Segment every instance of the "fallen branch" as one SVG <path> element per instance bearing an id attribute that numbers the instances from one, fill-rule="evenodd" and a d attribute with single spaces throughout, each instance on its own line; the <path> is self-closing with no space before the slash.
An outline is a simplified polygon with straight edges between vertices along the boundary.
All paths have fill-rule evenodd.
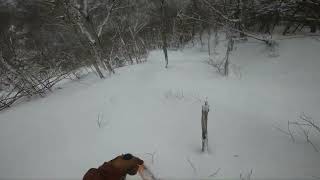
<path id="1" fill-rule="evenodd" d="M 309 125 L 313 127 L 320 133 L 320 126 L 316 125 L 314 121 L 313 121 L 311 117 L 305 115 L 305 113 L 302 113 L 302 115 L 300 115 L 300 119 L 304 121 Z"/>
<path id="2" fill-rule="evenodd" d="M 311 130 L 315 130 L 320 133 L 320 128 L 314 121 L 310 116 L 305 115 L 305 113 L 303 113 L 299 116 L 299 120 L 297 121 L 288 121 L 287 130 L 287 131 L 281 129 L 277 127 L 274 127 L 279 130 L 285 134 L 290 136 L 294 143 L 295 141 L 295 139 L 293 134 L 291 130 L 291 127 L 294 126 L 298 127 L 302 133 L 301 136 L 303 136 L 308 144 L 310 144 L 316 152 L 319 152 L 319 148 L 314 142 L 310 140 L 310 134 Z"/>

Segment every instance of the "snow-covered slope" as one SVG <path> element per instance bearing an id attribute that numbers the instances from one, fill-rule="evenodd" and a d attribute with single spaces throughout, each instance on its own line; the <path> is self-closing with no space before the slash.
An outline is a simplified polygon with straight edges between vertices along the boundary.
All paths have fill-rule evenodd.
<path id="1" fill-rule="evenodd" d="M 284 40 L 280 42 L 279 51 L 280 57 L 270 58 L 265 46 L 258 42 L 251 42 L 236 44 L 237 48 L 231 57 L 233 73 L 229 78 L 221 77 L 207 62 L 207 53 L 199 48 L 195 48 L 169 52 L 170 64 L 169 68 L 165 70 L 161 51 L 155 51 L 150 54 L 148 63 L 121 68 L 116 74 L 104 80 L 99 80 L 92 74 L 79 81 L 65 84 L 47 97 L 26 102 L 0 113 L 0 178 L 28 178 L 32 179 L 57 178 L 69 178 L 80 179 L 89 167 L 95 167 L 121 153 L 130 152 L 144 159 L 153 171 L 155 175 L 162 178 L 184 178 L 195 179 L 206 178 L 217 171 L 217 178 L 238 178 L 241 174 L 245 176 L 252 170 L 252 178 L 292 178 L 320 176 L 320 155 L 295 132 L 297 139 L 295 143 L 277 128 L 286 130 L 288 121 L 296 121 L 300 113 L 305 112 L 320 122 L 320 70 L 320 41 L 310 38 Z M 210 153 L 201 154 L 201 130 L 200 126 L 201 106 L 207 97 L 210 107 L 208 127 Z M 320 145 L 320 137 L 315 134 L 310 137 L 314 143 Z"/>

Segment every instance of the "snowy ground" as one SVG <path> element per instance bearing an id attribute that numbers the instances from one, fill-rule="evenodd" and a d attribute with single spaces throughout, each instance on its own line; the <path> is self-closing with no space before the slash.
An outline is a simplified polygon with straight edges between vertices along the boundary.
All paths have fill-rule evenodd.
<path id="1" fill-rule="evenodd" d="M 234 73 L 228 78 L 221 77 L 207 62 L 207 53 L 199 48 L 188 49 L 169 52 L 170 68 L 165 70 L 161 51 L 152 52 L 147 63 L 119 69 L 116 75 L 101 81 L 92 74 L 79 81 L 65 84 L 47 97 L 26 102 L 0 113 L 0 179 L 5 178 L 55 179 L 60 178 L 80 179 L 89 167 L 95 167 L 121 153 L 130 152 L 144 159 L 156 176 L 163 179 L 174 178 L 185 178 L 194 179 L 207 178 L 218 170 L 216 178 L 239 178 L 240 174 L 246 176 L 252 169 L 252 179 L 261 178 L 307 178 L 320 177 L 320 154 L 301 138 L 294 143 L 289 136 L 279 131 L 276 127 L 286 130 L 288 121 L 296 121 L 300 113 L 305 112 L 320 122 L 320 70 L 320 42 L 311 38 L 281 40 L 279 57 L 269 58 L 265 45 L 258 42 L 249 42 L 236 45 L 236 49 L 231 58 Z M 201 131 L 200 126 L 201 106 L 207 97 L 211 108 L 208 127 L 210 152 L 206 154 L 201 154 Z M 320 145 L 320 138 L 316 135 L 311 137 L 314 143 Z M 195 168 L 191 168 L 190 161 Z M 298 132 L 293 132 L 298 136 Z"/>

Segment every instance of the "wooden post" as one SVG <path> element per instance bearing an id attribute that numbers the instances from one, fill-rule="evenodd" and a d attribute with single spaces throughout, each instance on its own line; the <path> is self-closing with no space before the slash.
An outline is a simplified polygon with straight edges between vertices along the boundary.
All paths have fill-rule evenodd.
<path id="1" fill-rule="evenodd" d="M 209 106 L 207 100 L 206 100 L 204 105 L 202 107 L 202 115 L 201 119 L 202 133 L 202 152 L 207 151 L 208 153 L 208 135 L 207 126 L 208 118 Z"/>

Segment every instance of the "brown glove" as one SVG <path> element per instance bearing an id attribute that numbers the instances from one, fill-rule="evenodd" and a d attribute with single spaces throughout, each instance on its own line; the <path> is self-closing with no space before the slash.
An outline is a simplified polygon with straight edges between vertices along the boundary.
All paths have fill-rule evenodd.
<path id="1" fill-rule="evenodd" d="M 124 174 L 135 175 L 137 172 L 139 168 L 139 165 L 141 165 L 144 163 L 143 160 L 139 159 L 139 158 L 134 156 L 130 154 L 127 154 L 119 156 L 114 159 L 110 161 L 111 166 L 118 169 Z"/>
<path id="2" fill-rule="evenodd" d="M 84 175 L 83 180 L 124 180 L 127 174 L 131 175 L 135 175 L 137 173 L 139 166 L 143 164 L 143 160 L 140 159 L 131 155 L 132 154 L 127 154 L 116 157 L 115 159 L 114 159 L 108 162 L 106 162 L 101 166 L 98 169 L 92 168 Z"/>

